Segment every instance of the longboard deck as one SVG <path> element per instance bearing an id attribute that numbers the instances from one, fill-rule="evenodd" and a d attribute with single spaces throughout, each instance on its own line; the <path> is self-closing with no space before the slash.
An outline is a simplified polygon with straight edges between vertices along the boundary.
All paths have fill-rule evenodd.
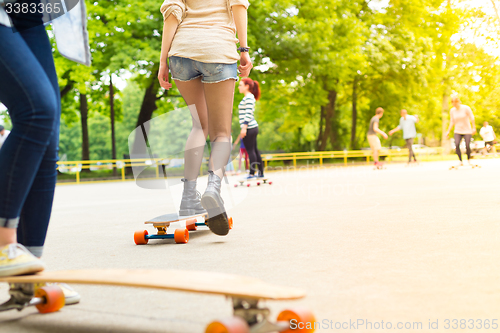
<path id="1" fill-rule="evenodd" d="M 305 292 L 299 289 L 268 284 L 256 278 L 210 272 L 171 270 L 157 270 L 93 269 L 89 270 L 46 271 L 33 275 L 20 276 L 0 278 L 0 282 L 15 283 L 61 282 L 75 284 L 106 285 L 148 288 L 230 296 L 248 299 L 285 300 L 299 299 L 305 297 Z"/>
<path id="2" fill-rule="evenodd" d="M 239 181 L 240 183 L 252 181 L 261 181 L 265 183 L 266 182 L 270 179 L 268 178 L 253 178 L 249 179 L 240 179 Z"/>
<path id="3" fill-rule="evenodd" d="M 481 168 L 481 166 L 479 165 L 462 165 L 460 166 L 452 166 L 448 169 L 451 170 L 456 170 L 466 168 L 474 169 L 477 168 Z"/>
<path id="4" fill-rule="evenodd" d="M 189 216 L 179 216 L 179 215 L 175 213 L 170 213 L 172 214 L 166 214 L 159 216 L 156 217 L 145 222 L 145 224 L 154 224 L 152 225 L 161 224 L 168 224 L 182 221 L 199 217 L 205 217 L 205 220 L 209 218 L 207 213 L 198 214 Z"/>
<path id="5" fill-rule="evenodd" d="M 258 185 L 264 184 L 268 184 L 271 185 L 272 183 L 273 182 L 269 181 L 269 178 L 253 178 L 251 179 L 242 179 L 238 180 L 239 184 L 239 186 L 244 186 L 246 182 L 246 185 L 247 187 L 251 186 L 252 181 Z M 238 187 L 238 183 L 233 186 Z"/>
<path id="6" fill-rule="evenodd" d="M 208 227 L 209 219 L 208 213 L 205 213 L 188 216 L 179 216 L 175 213 L 171 214 L 165 214 L 154 218 L 145 222 L 145 224 L 150 225 L 157 229 L 157 233 L 150 235 L 147 230 L 139 230 L 134 233 L 134 241 L 136 245 L 146 245 L 150 239 L 174 239 L 176 243 L 187 243 L 189 240 L 189 231 L 195 231 L 200 226 L 204 226 Z M 186 229 L 176 229 L 174 233 L 168 233 L 168 229 L 173 222 L 186 221 Z M 233 229 L 233 221 L 232 217 L 228 217 L 229 229 Z M 199 217 L 203 217 L 203 221 L 198 223 L 197 219 Z"/>

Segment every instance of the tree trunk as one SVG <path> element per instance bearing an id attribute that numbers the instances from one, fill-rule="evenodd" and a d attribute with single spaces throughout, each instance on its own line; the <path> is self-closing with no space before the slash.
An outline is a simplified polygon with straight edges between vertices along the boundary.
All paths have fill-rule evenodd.
<path id="1" fill-rule="evenodd" d="M 112 154 L 112 159 L 115 160 L 116 158 L 116 151 L 115 130 L 115 122 L 114 101 L 114 89 L 112 79 L 112 74 L 111 72 L 110 77 L 109 95 L 110 101 L 110 110 L 111 132 Z M 113 167 L 113 174 L 115 177 L 116 173 L 116 167 Z"/>
<path id="2" fill-rule="evenodd" d="M 88 107 L 87 98 L 86 94 L 80 94 L 80 116 L 81 120 L 82 140 L 82 160 L 90 160 L 89 142 L 88 127 Z M 82 172 L 90 172 L 90 169 L 82 169 Z"/>
<path id="3" fill-rule="evenodd" d="M 298 127 L 297 132 L 297 144 L 296 142 L 297 147 L 297 151 L 303 151 L 301 144 L 302 128 L 300 127 Z"/>
<path id="4" fill-rule="evenodd" d="M 357 115 L 357 88 L 359 80 L 356 76 L 353 82 L 352 104 L 352 118 L 351 139 L 351 149 L 355 150 L 357 148 L 356 141 L 356 137 Z"/>
<path id="5" fill-rule="evenodd" d="M 333 141 L 335 140 L 335 136 L 332 136 L 332 121 L 334 117 L 335 107 L 337 92 L 334 90 L 330 90 L 328 93 L 328 98 L 329 102 L 326 106 L 325 111 L 325 128 L 320 148 L 320 151 L 324 151 L 328 142 L 328 138 L 331 138 L 333 146 Z"/>
<path id="6" fill-rule="evenodd" d="M 62 99 L 68 93 L 73 89 L 73 81 L 70 81 L 60 92 L 60 98 Z"/>
<path id="7" fill-rule="evenodd" d="M 150 85 L 146 88 L 144 97 L 142 102 L 140 111 L 136 125 L 136 128 L 140 127 L 147 123 L 151 119 L 154 112 L 157 108 L 156 102 L 157 98 L 156 94 L 158 90 L 159 84 L 157 79 L 158 73 L 157 71 L 152 77 Z M 138 135 L 143 136 L 143 130 L 136 130 L 136 136 L 134 140 L 133 151 L 132 149 L 133 154 L 147 155 L 146 147 L 141 144 L 142 140 L 138 140 Z M 147 125 L 146 125 L 144 129 L 147 134 L 148 130 Z"/>
<path id="8" fill-rule="evenodd" d="M 323 126 L 325 114 L 325 107 L 323 106 L 320 107 L 321 112 L 320 113 L 319 132 L 318 137 L 316 143 L 316 150 L 320 150 L 321 142 L 322 144 L 323 132 Z"/>

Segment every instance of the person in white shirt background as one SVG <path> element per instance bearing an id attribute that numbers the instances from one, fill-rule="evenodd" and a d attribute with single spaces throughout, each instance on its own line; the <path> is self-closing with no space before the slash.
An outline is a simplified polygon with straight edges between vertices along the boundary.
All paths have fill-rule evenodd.
<path id="1" fill-rule="evenodd" d="M 3 127 L 5 126 L 0 125 L 0 149 L 10 133 L 11 132 Z"/>
<path id="2" fill-rule="evenodd" d="M 484 156 L 487 152 L 488 145 L 489 146 L 491 147 L 492 151 L 495 155 L 496 157 L 496 150 L 494 145 L 496 140 L 496 136 L 493 129 L 489 124 L 487 121 L 484 121 L 482 129 L 481 127 L 480 134 L 481 136 L 485 142 L 485 146 L 482 152 Z"/>
<path id="3" fill-rule="evenodd" d="M 413 150 L 413 143 L 414 139 L 417 135 L 415 124 L 419 121 L 418 115 L 408 115 L 407 109 L 402 109 L 400 113 L 401 115 L 399 126 L 388 132 L 391 137 L 396 131 L 403 130 L 403 138 L 406 142 L 406 144 L 409 150 L 409 156 L 408 165 L 411 164 L 411 160 L 413 156 L 413 158 L 415 163 L 418 163 L 415 154 Z"/>

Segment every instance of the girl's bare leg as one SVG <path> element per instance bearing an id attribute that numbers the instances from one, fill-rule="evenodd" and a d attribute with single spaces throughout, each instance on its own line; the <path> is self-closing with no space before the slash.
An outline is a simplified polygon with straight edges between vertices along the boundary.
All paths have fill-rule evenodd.
<path id="1" fill-rule="evenodd" d="M 225 169 L 228 162 L 231 150 L 231 126 L 235 81 L 231 79 L 217 83 L 208 83 L 204 84 L 205 96 L 207 103 L 209 122 L 209 135 L 211 143 L 211 153 L 209 165 L 209 175 L 207 188 L 201 199 L 203 207 L 207 210 L 209 217 L 207 222 L 211 231 L 218 235 L 224 236 L 228 234 L 229 230 L 229 221 L 225 212 L 224 203 L 220 194 L 221 188 L 221 184 Z"/>
<path id="2" fill-rule="evenodd" d="M 202 162 L 204 149 L 208 132 L 208 121 L 207 104 L 205 98 L 205 94 L 201 78 L 197 78 L 197 79 L 185 82 L 175 80 L 176 85 L 190 110 L 193 122 L 192 130 L 188 138 L 186 143 L 184 156 L 185 160 L 184 178 L 189 181 L 193 181 L 197 179 Z"/>
<path id="3" fill-rule="evenodd" d="M 232 113 L 234 96 L 235 80 L 231 79 L 217 83 L 208 83 L 204 84 L 205 97 L 208 111 L 208 131 L 211 143 L 210 169 L 220 178 L 224 176 L 224 171 L 229 159 L 231 150 L 231 133 Z"/>
<path id="4" fill-rule="evenodd" d="M 201 82 L 201 77 L 187 82 L 175 81 L 180 92 L 187 104 L 191 114 L 193 126 L 186 143 L 184 154 L 184 179 L 182 179 L 184 186 L 179 212 L 180 216 L 189 216 L 206 212 L 201 203 L 201 198 L 197 190 L 197 180 L 203 158 L 204 150 L 208 133 L 208 120 L 207 109 L 203 86 Z"/>

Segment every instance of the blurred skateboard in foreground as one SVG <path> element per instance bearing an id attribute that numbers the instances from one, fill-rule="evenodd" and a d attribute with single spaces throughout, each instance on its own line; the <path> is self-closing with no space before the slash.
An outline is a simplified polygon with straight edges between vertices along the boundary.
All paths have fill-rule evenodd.
<path id="1" fill-rule="evenodd" d="M 190 292 L 225 296 L 232 301 L 233 311 L 233 316 L 223 320 L 213 322 L 208 325 L 205 332 L 212 333 L 226 332 L 231 333 L 259 333 L 282 332 L 297 327 L 293 332 L 313 332 L 315 319 L 310 311 L 298 308 L 284 310 L 277 317 L 277 321 L 273 322 L 269 319 L 270 310 L 261 306 L 259 302 L 267 300 L 291 300 L 303 298 L 305 294 L 303 290 L 268 284 L 258 279 L 248 277 L 208 272 L 172 270 L 133 270 L 117 269 L 101 270 L 46 271 L 34 275 L 0 278 L 0 282 L 9 283 L 11 299 L 0 306 L 0 312 L 15 309 L 20 311 L 29 306 L 34 306 L 42 313 L 56 312 L 64 307 L 64 295 L 61 289 L 54 285 L 44 287 L 35 290 L 35 283 L 52 282 L 58 282 L 75 284 L 104 285 L 146 288 L 165 290 Z M 140 306 L 140 300 L 131 300 Z"/>

